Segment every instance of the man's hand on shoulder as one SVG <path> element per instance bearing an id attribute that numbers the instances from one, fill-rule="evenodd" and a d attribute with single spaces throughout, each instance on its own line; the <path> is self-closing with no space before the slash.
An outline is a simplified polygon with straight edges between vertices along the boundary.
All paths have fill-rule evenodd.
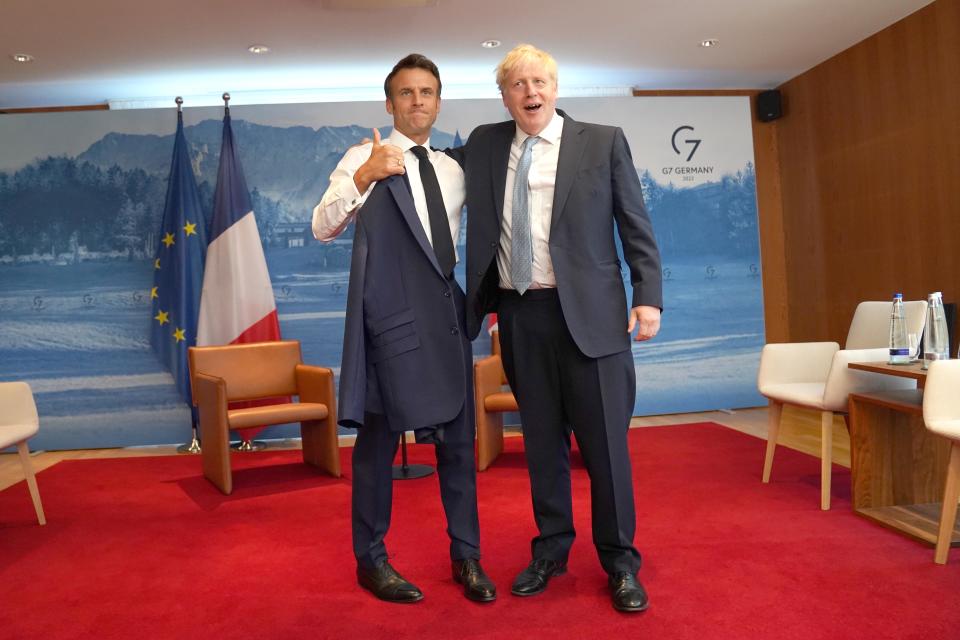
<path id="1" fill-rule="evenodd" d="M 403 150 L 391 144 L 382 144 L 379 129 L 373 129 L 373 136 L 371 154 L 367 161 L 357 169 L 354 175 L 354 182 L 360 194 L 364 194 L 372 183 L 391 176 L 405 173 L 403 157 Z"/>
<path id="2" fill-rule="evenodd" d="M 640 327 L 634 340 L 639 341 L 648 340 L 656 336 L 660 327 L 661 309 L 651 306 L 638 306 L 631 309 L 628 326 L 628 333 L 632 334 L 635 328 Z"/>

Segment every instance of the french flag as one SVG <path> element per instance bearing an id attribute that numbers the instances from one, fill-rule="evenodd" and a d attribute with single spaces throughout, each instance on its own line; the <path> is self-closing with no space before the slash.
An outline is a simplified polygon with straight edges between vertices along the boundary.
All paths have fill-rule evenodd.
<path id="1" fill-rule="evenodd" d="M 200 305 L 197 344 L 203 346 L 279 340 L 281 336 L 275 299 L 257 226 L 242 168 L 236 153 L 228 106 L 225 113 L 218 175 Z"/>

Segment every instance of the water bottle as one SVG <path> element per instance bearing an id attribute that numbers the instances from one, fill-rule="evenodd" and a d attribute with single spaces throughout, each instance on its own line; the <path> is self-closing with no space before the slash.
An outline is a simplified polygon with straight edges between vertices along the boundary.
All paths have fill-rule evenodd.
<path id="1" fill-rule="evenodd" d="M 941 292 L 934 292 L 929 295 L 923 342 L 924 342 L 924 357 L 922 368 L 927 369 L 930 363 L 935 360 L 949 359 L 949 340 Z"/>
<path id="2" fill-rule="evenodd" d="M 889 346 L 889 364 L 910 364 L 911 357 L 906 328 L 902 295 L 902 293 L 896 293 L 894 296 L 890 323 Z"/>

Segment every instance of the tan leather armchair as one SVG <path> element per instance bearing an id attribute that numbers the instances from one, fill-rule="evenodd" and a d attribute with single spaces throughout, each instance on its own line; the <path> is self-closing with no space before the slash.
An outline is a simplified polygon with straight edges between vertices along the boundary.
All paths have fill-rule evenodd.
<path id="1" fill-rule="evenodd" d="M 341 475 L 337 428 L 337 418 L 333 371 L 328 368 L 303 365 L 299 340 L 281 341 L 189 348 L 189 362 L 194 405 L 198 407 L 204 476 L 228 496 L 233 491 L 228 430 L 260 426 L 300 422 L 304 462 L 324 470 L 334 477 Z M 237 409 L 228 409 L 229 402 L 298 396 L 300 401 Z"/>
<path id="2" fill-rule="evenodd" d="M 512 391 L 503 388 L 507 383 L 502 364 L 498 331 L 491 333 L 491 355 L 476 362 L 474 372 L 477 454 L 477 467 L 479 471 L 486 470 L 503 450 L 503 412 L 518 412 L 518 406 Z"/>

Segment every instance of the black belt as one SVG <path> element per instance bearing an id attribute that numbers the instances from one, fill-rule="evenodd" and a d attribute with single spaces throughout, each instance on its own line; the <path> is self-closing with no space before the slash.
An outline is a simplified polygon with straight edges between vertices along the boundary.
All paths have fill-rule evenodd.
<path id="1" fill-rule="evenodd" d="M 529 289 L 522 295 L 514 289 L 500 289 L 500 295 L 505 298 L 509 298 L 527 300 L 546 300 L 558 298 L 558 293 L 555 287 L 545 288 Z"/>

